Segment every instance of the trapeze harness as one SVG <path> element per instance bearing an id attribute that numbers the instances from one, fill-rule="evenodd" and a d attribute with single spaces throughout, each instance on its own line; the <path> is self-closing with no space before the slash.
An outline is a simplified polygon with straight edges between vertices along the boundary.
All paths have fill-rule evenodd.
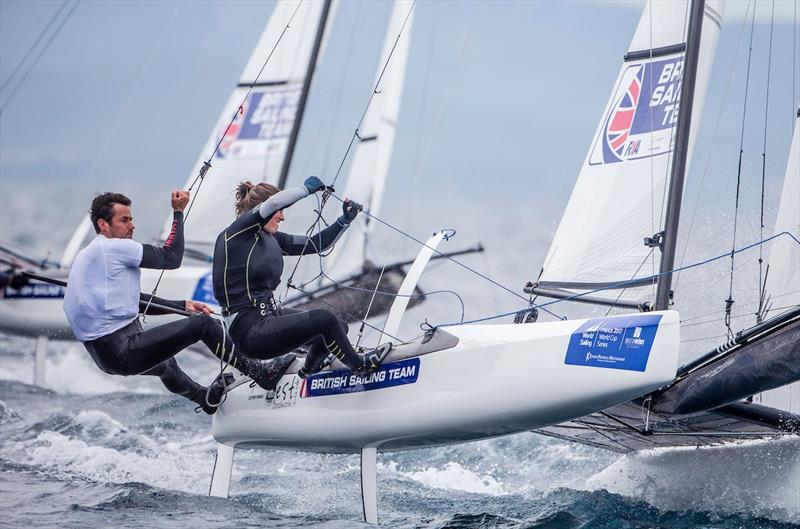
<path id="1" fill-rule="evenodd" d="M 276 212 L 309 195 L 309 190 L 303 186 L 284 190 L 274 195 L 254 209 L 239 216 L 216 240 L 213 263 L 213 277 L 214 295 L 221 303 L 228 327 L 228 331 L 236 346 L 246 354 L 261 358 L 272 358 L 289 352 L 305 344 L 310 346 L 302 371 L 312 373 L 320 369 L 330 353 L 354 370 L 364 369 L 366 361 L 355 352 L 347 337 L 347 326 L 328 310 L 299 311 L 279 306 L 274 300 L 273 293 L 280 283 L 283 266 L 283 255 L 295 256 L 321 252 L 331 247 L 350 225 L 343 217 L 311 237 L 279 233 L 269 234 L 261 228 Z"/>

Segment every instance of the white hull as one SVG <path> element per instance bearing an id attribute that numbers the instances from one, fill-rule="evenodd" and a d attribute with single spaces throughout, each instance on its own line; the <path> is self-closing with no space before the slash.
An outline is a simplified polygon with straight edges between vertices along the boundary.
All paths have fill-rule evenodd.
<path id="1" fill-rule="evenodd" d="M 431 343 L 450 341 L 449 348 L 428 352 L 415 356 L 420 345 L 401 346 L 391 353 L 381 371 L 384 381 L 372 383 L 373 389 L 364 391 L 364 386 L 351 386 L 350 372 L 344 369 L 323 373 L 304 381 L 294 374 L 299 360 L 280 381 L 276 398 L 266 402 L 264 390 L 244 384 L 232 389 L 213 419 L 212 435 L 221 443 L 243 447 L 277 447 L 314 451 L 354 452 L 366 447 L 395 450 L 462 442 L 524 431 L 566 421 L 636 398 L 672 381 L 678 368 L 679 322 L 677 311 L 669 311 L 597 319 L 515 325 L 468 325 L 448 327 L 445 333 L 438 331 Z M 618 356 L 608 361 L 588 356 L 577 342 L 584 336 L 605 333 L 606 344 L 620 344 Z M 654 337 L 638 339 L 644 321 L 659 317 Z M 322 395 L 330 387 L 337 376 L 353 392 Z M 623 349 L 621 344 L 635 335 L 638 349 Z M 392 378 L 405 380 L 402 385 L 386 387 Z M 599 331 L 594 325 L 605 319 Z M 607 334 L 614 326 L 619 334 Z M 599 367 L 604 362 L 615 367 Z M 570 358 L 578 364 L 566 363 Z"/>
<path id="2" fill-rule="evenodd" d="M 0 299 L 0 331 L 12 334 L 18 334 L 30 336 L 47 336 L 51 338 L 69 340 L 75 339 L 63 311 L 63 288 L 55 286 L 40 284 L 43 288 L 34 293 L 33 289 L 26 289 L 20 292 L 26 297 L 17 297 Z M 184 300 L 193 298 L 214 306 L 213 298 L 210 293 L 211 282 L 210 275 L 210 267 L 202 266 L 184 266 L 177 270 L 165 272 L 164 276 L 158 289 L 158 296 L 167 299 Z M 161 271 L 157 270 L 142 270 L 142 292 L 151 293 Z M 175 318 L 177 316 L 151 316 L 146 319 L 145 325 L 152 323 L 160 324 Z M 43 294 L 52 295 L 57 297 L 42 297 Z M 57 279 L 66 280 L 65 276 Z"/>

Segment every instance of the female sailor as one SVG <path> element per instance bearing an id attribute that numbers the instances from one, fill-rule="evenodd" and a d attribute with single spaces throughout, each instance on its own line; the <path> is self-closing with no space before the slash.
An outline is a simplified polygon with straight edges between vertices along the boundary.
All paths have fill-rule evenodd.
<path id="1" fill-rule="evenodd" d="M 301 378 L 320 370 L 330 353 L 352 370 L 363 374 L 376 369 L 392 347 L 388 343 L 359 356 L 347 338 L 347 326 L 328 310 L 299 311 L 279 306 L 274 300 L 273 293 L 280 283 L 284 254 L 293 256 L 322 252 L 331 247 L 356 217 L 362 206 L 349 200 L 343 203 L 343 214 L 334 223 L 311 237 L 287 234 L 277 230 L 285 217 L 283 210 L 299 200 L 324 189 L 324 184 L 316 177 L 311 176 L 301 186 L 280 191 L 277 187 L 264 183 L 242 182 L 237 189 L 235 209 L 238 217 L 216 240 L 213 263 L 213 281 L 214 295 L 221 305 L 228 325 L 228 331 L 236 346 L 247 355 L 259 358 L 272 358 L 286 354 L 305 344 L 309 346 L 305 361 L 298 374 Z"/>

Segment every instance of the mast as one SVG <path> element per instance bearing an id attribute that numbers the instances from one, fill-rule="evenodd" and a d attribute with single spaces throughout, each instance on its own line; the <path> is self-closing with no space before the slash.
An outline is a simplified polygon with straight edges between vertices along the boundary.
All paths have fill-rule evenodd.
<path id="1" fill-rule="evenodd" d="M 285 186 L 302 120 L 310 87 L 323 39 L 328 18 L 331 6 L 332 0 L 325 0 L 320 19 L 311 55 L 309 59 L 309 64 L 298 104 L 298 108 L 290 136 L 280 175 L 277 184 L 280 189 Z"/>
<path id="2" fill-rule="evenodd" d="M 673 270 L 681 205 L 685 176 L 691 124 L 693 101 L 705 4 L 705 0 L 692 0 L 687 38 L 687 47 L 680 98 L 680 104 L 676 136 L 675 156 L 672 167 L 669 192 L 665 218 L 663 244 L 659 272 L 664 275 L 659 277 L 655 305 L 656 311 L 669 309 L 672 274 L 664 274 Z"/>

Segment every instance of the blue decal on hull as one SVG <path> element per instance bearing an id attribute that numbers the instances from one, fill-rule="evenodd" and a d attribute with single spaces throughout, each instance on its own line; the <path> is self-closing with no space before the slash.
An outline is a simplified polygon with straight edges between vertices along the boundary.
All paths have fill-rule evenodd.
<path id="1" fill-rule="evenodd" d="M 212 275 L 210 271 L 199 279 L 194 292 L 192 296 L 192 300 L 212 305 L 220 306 L 220 304 L 214 296 L 213 289 Z"/>
<path id="2" fill-rule="evenodd" d="M 578 328 L 571 336 L 564 364 L 638 371 L 645 371 L 651 350 L 662 315 L 630 315 L 590 319 Z"/>
<path id="3" fill-rule="evenodd" d="M 16 290 L 6 286 L 3 295 L 6 299 L 60 299 L 64 297 L 65 288 L 60 286 L 40 283 L 33 283 Z"/>
<path id="4" fill-rule="evenodd" d="M 304 380 L 300 392 L 301 398 L 333 395 L 348 393 L 362 392 L 415 383 L 418 377 L 420 365 L 419 357 L 385 364 L 375 371 L 367 375 L 360 376 L 347 369 L 313 375 Z"/>

